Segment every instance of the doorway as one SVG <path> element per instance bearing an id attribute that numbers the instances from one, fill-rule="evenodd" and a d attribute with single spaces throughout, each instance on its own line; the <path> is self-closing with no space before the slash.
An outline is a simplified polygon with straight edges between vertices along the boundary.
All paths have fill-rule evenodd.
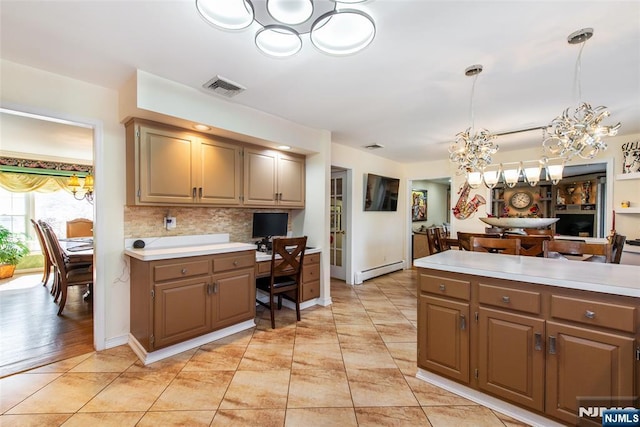
<path id="1" fill-rule="evenodd" d="M 346 280 L 347 240 L 347 226 L 346 221 L 347 217 L 346 213 L 347 207 L 347 171 L 343 170 L 332 170 L 331 179 L 330 206 L 330 276 L 342 280 Z"/>
<path id="2" fill-rule="evenodd" d="M 32 293 L 23 297 L 30 310 L 35 309 L 33 320 L 5 316 L 4 322 L 12 322 L 11 325 L 1 325 L 2 330 L 15 329 L 18 322 L 24 335 L 31 338 L 12 344 L 12 352 L 19 355 L 23 344 L 23 360 L 16 361 L 1 371 L 3 375 L 38 366 L 89 352 L 102 346 L 97 343 L 103 342 L 104 326 L 94 320 L 104 318 L 103 301 L 103 289 L 94 294 L 93 306 L 89 311 L 82 302 L 82 287 L 72 287 L 62 316 L 57 316 L 57 307 L 48 291 L 41 283 L 42 272 L 35 275 L 21 274 L 2 297 L 7 300 L 12 299 L 16 305 L 22 293 Z M 51 117 L 48 112 L 44 114 L 21 106 L 0 109 L 0 117 L 2 124 L 3 156 L 36 160 L 52 163 L 77 163 L 73 160 L 96 164 L 102 126 L 98 123 L 83 123 L 67 117 Z M 84 208 L 88 207 L 93 219 L 97 219 L 95 205 L 88 205 L 87 200 L 71 200 L 67 206 L 72 207 L 76 202 Z M 25 223 L 37 216 L 43 216 L 33 202 L 25 212 Z M 100 251 L 96 246 L 94 260 L 94 273 L 99 267 Z M 80 292 L 78 298 L 84 305 L 77 303 L 75 312 L 71 292 Z M 37 345 L 37 349 L 28 350 L 30 344 Z M 96 223 L 94 235 L 100 234 Z M 33 305 L 37 302 L 42 305 L 39 309 Z M 30 225 L 24 229 L 31 231 Z"/>

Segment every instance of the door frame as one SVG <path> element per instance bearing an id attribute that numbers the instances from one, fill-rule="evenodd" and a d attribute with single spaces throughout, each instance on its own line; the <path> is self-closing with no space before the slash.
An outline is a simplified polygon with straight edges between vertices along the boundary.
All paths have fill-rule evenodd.
<path id="1" fill-rule="evenodd" d="M 104 193 L 104 186 L 107 178 L 103 166 L 104 159 L 103 144 L 104 127 L 102 121 L 95 119 L 57 112 L 35 107 L 11 103 L 2 103 L 0 110 L 7 113 L 17 113 L 36 119 L 51 120 L 70 125 L 91 128 L 93 132 L 93 162 L 95 182 L 94 189 L 96 194 Z M 102 350 L 106 348 L 105 289 L 104 276 L 98 273 L 99 268 L 106 265 L 105 256 L 101 243 L 106 237 L 106 226 L 99 209 L 101 202 L 99 196 L 94 201 L 93 207 L 94 219 L 94 267 L 93 272 L 94 276 L 93 297 L 93 342 L 95 350 Z"/>
<path id="2" fill-rule="evenodd" d="M 344 173 L 343 202 L 343 213 L 342 217 L 345 231 L 344 237 L 343 256 L 343 267 L 344 277 L 334 276 L 335 272 L 329 262 L 330 268 L 330 277 L 345 281 L 347 284 L 354 285 L 353 276 L 352 258 L 353 250 L 353 241 L 352 237 L 353 233 L 352 227 L 353 205 L 352 189 L 353 185 L 353 170 L 332 166 L 330 175 L 332 180 L 335 173 Z M 328 220 L 331 221 L 331 216 L 329 211 Z M 330 209 L 330 199 L 327 204 Z M 329 198 L 332 196 L 329 193 Z"/>

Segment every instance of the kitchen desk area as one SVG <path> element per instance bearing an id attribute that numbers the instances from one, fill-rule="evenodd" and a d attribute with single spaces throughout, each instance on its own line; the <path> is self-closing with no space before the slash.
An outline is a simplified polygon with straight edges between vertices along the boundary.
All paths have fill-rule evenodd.
<path id="1" fill-rule="evenodd" d="M 130 324 L 129 345 L 145 365 L 255 326 L 256 278 L 270 274 L 271 255 L 256 251 L 256 245 L 251 243 L 229 242 L 228 233 L 197 236 L 180 236 L 156 238 L 130 239 L 125 240 L 125 253 L 130 259 Z M 320 293 L 320 248 L 313 248 L 305 251 L 301 299 L 311 305 Z M 136 240 L 144 241 L 144 247 L 133 248 Z"/>
<path id="2" fill-rule="evenodd" d="M 579 424 L 579 406 L 591 406 L 584 398 L 607 396 L 609 406 L 638 406 L 637 398 L 640 388 L 640 267 L 634 266 L 450 250 L 413 261 L 418 270 L 418 372 L 417 377 L 514 417 L 531 425 L 551 425 L 555 422 Z M 631 403 L 624 399 L 633 396 Z"/>

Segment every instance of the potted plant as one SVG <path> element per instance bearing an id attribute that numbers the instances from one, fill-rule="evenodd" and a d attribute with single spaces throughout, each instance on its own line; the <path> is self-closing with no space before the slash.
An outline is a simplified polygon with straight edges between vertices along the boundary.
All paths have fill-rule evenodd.
<path id="1" fill-rule="evenodd" d="M 29 254 L 30 250 L 24 241 L 17 235 L 11 232 L 3 226 L 0 226 L 0 279 L 9 278 L 13 276 L 16 266 L 22 258 Z"/>

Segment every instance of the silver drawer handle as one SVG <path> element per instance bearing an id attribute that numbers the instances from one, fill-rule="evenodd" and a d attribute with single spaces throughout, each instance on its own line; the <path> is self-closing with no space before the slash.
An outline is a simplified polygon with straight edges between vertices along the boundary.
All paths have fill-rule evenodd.
<path id="1" fill-rule="evenodd" d="M 446 288 L 444 284 L 440 284 L 439 286 L 439 290 L 443 292 L 447 289 Z"/>
<path id="2" fill-rule="evenodd" d="M 187 273 L 187 269 L 186 268 L 182 268 L 181 272 L 183 275 Z"/>
<path id="3" fill-rule="evenodd" d="M 502 302 L 505 303 L 509 303 L 510 301 L 510 297 L 508 296 L 503 296 L 502 298 Z"/>
<path id="4" fill-rule="evenodd" d="M 590 319 L 594 319 L 595 317 L 595 312 L 588 310 L 586 310 L 585 315 L 586 318 Z"/>

